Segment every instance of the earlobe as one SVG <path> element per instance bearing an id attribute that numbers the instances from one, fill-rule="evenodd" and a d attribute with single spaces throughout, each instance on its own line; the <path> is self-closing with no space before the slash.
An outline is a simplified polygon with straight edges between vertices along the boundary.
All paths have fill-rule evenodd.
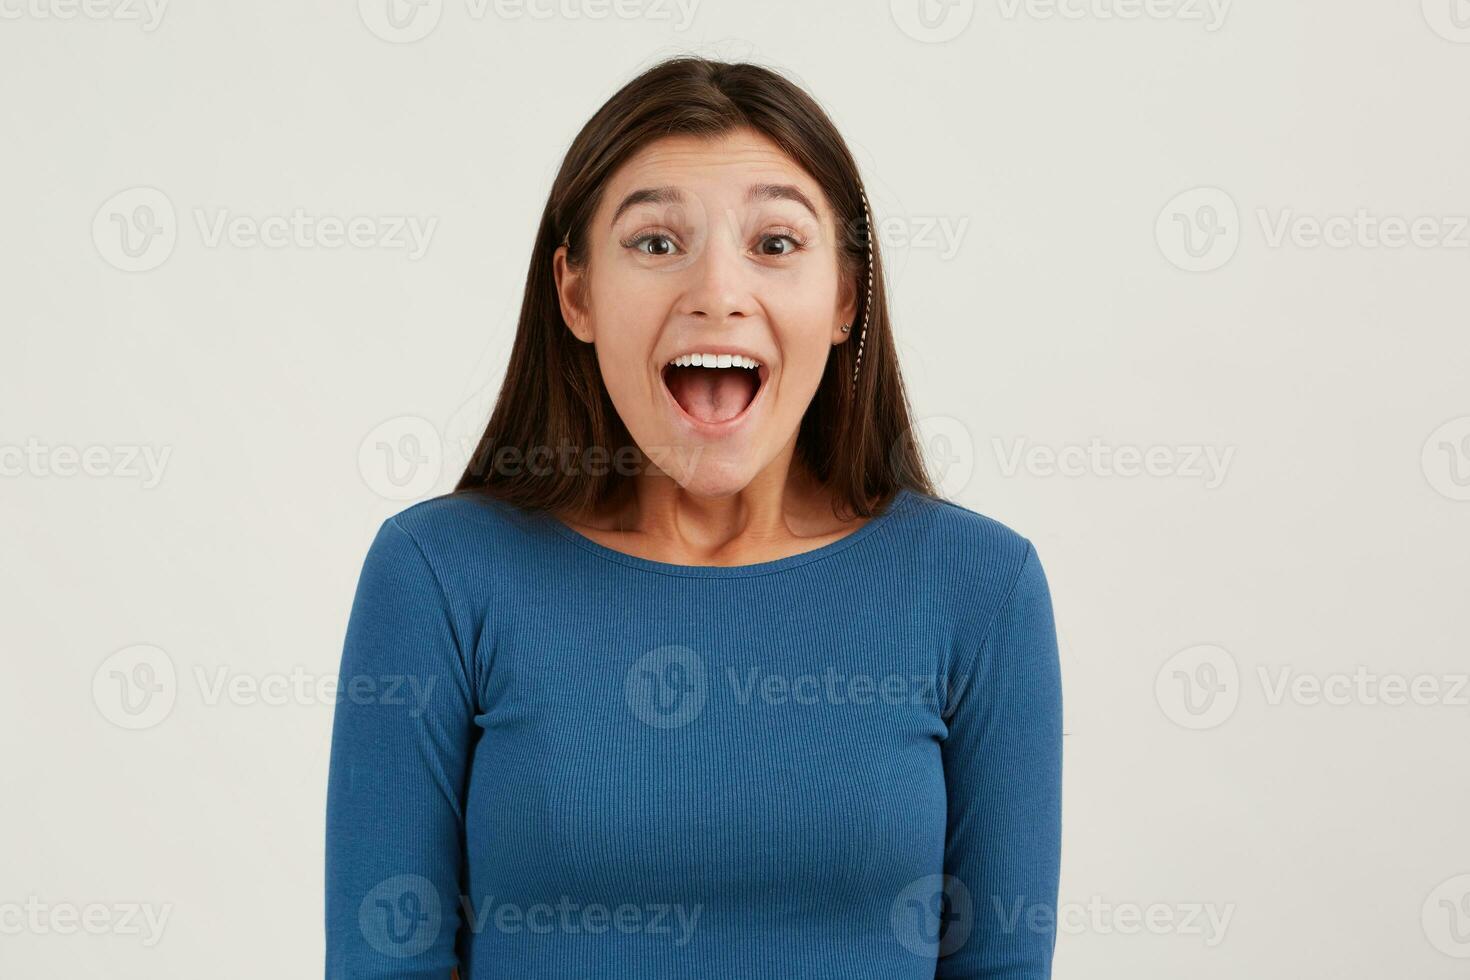
<path id="1" fill-rule="evenodd" d="M 578 320 L 575 316 L 569 316 L 567 310 L 564 305 L 562 311 L 564 321 L 568 330 L 579 340 L 587 341 L 580 326 Z"/>
<path id="2" fill-rule="evenodd" d="M 568 328 L 577 339 L 585 343 L 592 343 L 594 335 L 586 318 L 576 314 L 568 316 L 567 308 L 563 307 L 563 316 Z"/>
<path id="3" fill-rule="evenodd" d="M 844 290 L 845 295 L 843 304 L 838 313 L 839 318 L 833 332 L 833 344 L 835 345 L 846 341 L 855 327 L 854 321 L 856 312 L 855 298 L 848 290 Z"/>
<path id="4" fill-rule="evenodd" d="M 845 341 L 851 334 L 855 326 L 856 306 L 856 295 L 853 284 L 845 281 L 841 291 L 841 305 L 837 312 L 839 318 L 835 327 L 833 335 L 833 341 L 834 345 Z"/>

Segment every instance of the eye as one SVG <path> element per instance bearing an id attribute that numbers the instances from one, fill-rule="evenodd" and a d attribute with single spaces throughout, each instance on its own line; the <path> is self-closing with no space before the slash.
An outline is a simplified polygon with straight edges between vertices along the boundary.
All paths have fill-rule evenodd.
<path id="1" fill-rule="evenodd" d="M 761 240 L 761 254 L 778 257 L 790 255 L 801 250 L 806 247 L 807 241 L 793 234 L 787 233 L 774 233 L 763 236 Z M 784 250 L 773 251 L 768 247 L 770 243 L 778 243 L 785 242 L 789 244 Z"/>
<path id="2" fill-rule="evenodd" d="M 626 248 L 633 248 L 647 255 L 658 257 L 672 254 L 675 247 L 671 237 L 663 233 L 649 232 L 620 243 Z M 653 244 L 663 242 L 662 246 L 656 247 L 651 250 L 642 247 L 646 244 Z"/>

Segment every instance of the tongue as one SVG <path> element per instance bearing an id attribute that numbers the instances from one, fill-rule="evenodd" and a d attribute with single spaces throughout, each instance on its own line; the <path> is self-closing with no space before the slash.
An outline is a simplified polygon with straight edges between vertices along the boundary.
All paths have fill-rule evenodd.
<path id="1" fill-rule="evenodd" d="M 751 401 L 756 389 L 756 379 L 753 371 L 744 369 L 726 369 L 695 367 L 675 367 L 670 371 L 667 383 L 671 393 L 685 411 L 694 418 L 711 423 L 720 422 L 738 415 Z"/>

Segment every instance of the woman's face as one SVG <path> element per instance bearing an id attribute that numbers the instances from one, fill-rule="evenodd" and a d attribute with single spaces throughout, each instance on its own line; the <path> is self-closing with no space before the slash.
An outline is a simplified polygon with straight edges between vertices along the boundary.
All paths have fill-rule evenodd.
<path id="1" fill-rule="evenodd" d="M 835 217 L 816 183 L 767 138 L 749 129 L 710 139 L 675 135 L 647 145 L 612 176 L 590 224 L 587 247 L 589 265 L 578 271 L 566 266 L 563 247 L 554 260 L 563 313 L 578 338 L 592 343 L 612 402 L 633 438 L 653 464 L 689 491 L 714 497 L 735 493 L 794 445 L 799 423 L 818 387 L 831 346 L 847 339 L 840 326 L 851 322 L 856 300 L 854 285 L 839 276 Z M 685 363 L 700 354 L 700 367 Z"/>

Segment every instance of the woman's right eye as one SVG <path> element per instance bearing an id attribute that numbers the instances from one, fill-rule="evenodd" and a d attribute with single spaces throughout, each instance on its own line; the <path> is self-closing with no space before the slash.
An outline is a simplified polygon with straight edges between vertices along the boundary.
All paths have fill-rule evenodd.
<path id="1" fill-rule="evenodd" d="M 634 248 L 647 255 L 658 256 L 673 254 L 674 244 L 670 236 L 659 233 L 649 233 L 638 236 L 631 240 L 623 243 L 625 247 Z M 656 246 L 653 250 L 645 249 L 644 244 L 664 243 L 660 246 Z"/>

